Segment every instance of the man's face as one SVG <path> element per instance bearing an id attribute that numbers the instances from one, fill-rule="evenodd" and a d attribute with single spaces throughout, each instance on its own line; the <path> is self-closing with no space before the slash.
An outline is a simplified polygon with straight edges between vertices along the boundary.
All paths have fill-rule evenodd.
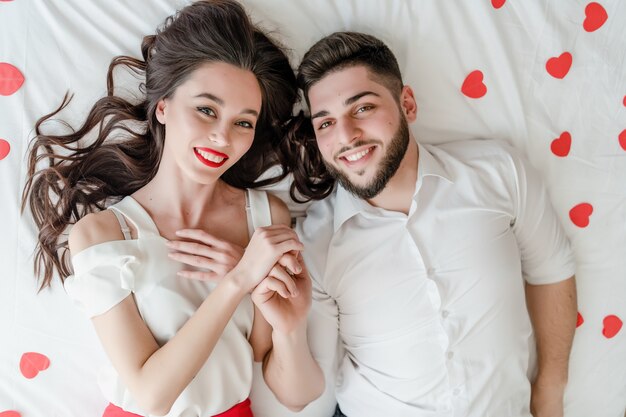
<path id="1" fill-rule="evenodd" d="M 362 66 L 353 66 L 329 74 L 311 87 L 308 93 L 312 122 L 318 146 L 328 171 L 345 188 L 358 197 L 365 199 L 371 199 L 380 193 L 396 172 L 405 154 L 410 138 L 407 120 L 401 111 L 399 103 L 400 97 L 394 97 L 386 86 L 374 80 L 367 68 Z"/>

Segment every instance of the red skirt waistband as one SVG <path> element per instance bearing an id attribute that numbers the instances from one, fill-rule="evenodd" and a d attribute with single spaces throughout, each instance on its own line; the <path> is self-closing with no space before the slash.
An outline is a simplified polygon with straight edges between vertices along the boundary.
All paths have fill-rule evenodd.
<path id="1" fill-rule="evenodd" d="M 251 402 L 248 398 L 242 402 L 236 405 L 224 412 L 212 417 L 254 417 L 250 407 Z M 137 414 L 126 411 L 119 407 L 113 404 L 109 404 L 106 408 L 102 417 L 143 417 Z"/>

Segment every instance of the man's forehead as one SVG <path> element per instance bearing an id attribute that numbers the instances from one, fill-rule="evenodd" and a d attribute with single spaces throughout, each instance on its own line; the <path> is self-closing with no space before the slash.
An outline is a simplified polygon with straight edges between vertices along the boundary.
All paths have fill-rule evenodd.
<path id="1" fill-rule="evenodd" d="M 332 104 L 339 104 L 346 105 L 350 103 L 343 103 L 348 99 L 364 92 L 371 92 L 379 96 L 386 90 L 385 86 L 374 76 L 368 68 L 362 65 L 351 66 L 330 72 L 311 87 L 308 92 L 308 99 L 311 109 L 312 114 L 317 111 L 315 107 L 321 107 Z"/>

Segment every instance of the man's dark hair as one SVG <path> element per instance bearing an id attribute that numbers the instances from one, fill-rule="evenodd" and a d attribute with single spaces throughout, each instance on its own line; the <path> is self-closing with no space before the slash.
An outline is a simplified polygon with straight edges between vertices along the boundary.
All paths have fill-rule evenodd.
<path id="1" fill-rule="evenodd" d="M 371 35 L 355 32 L 335 32 L 319 41 L 310 48 L 304 56 L 297 72 L 298 85 L 303 91 L 305 99 L 310 108 L 308 93 L 315 84 L 330 74 L 354 66 L 365 66 L 373 79 L 387 88 L 395 98 L 400 96 L 403 85 L 400 69 L 394 54 L 382 41 Z M 301 123 L 294 123 L 294 128 L 288 136 L 294 179 L 291 190 L 292 198 L 299 200 L 322 199 L 329 195 L 334 187 L 335 181 L 326 168 L 316 143 L 315 136 L 310 119 L 302 117 Z"/>

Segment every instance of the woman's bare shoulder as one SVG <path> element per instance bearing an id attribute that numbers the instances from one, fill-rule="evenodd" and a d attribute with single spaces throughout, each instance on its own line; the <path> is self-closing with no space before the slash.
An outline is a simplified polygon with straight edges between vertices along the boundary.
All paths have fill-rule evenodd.
<path id="1" fill-rule="evenodd" d="M 89 247 L 105 242 L 124 239 L 118 220 L 110 210 L 103 210 L 103 211 L 89 214 L 79 220 L 72 228 L 69 235 L 68 242 L 71 254 L 76 254 Z"/>
<path id="2" fill-rule="evenodd" d="M 281 199 L 274 195 L 268 192 L 268 196 L 272 221 L 272 224 L 284 224 L 290 227 L 291 223 L 291 215 L 289 210 L 287 206 Z"/>

